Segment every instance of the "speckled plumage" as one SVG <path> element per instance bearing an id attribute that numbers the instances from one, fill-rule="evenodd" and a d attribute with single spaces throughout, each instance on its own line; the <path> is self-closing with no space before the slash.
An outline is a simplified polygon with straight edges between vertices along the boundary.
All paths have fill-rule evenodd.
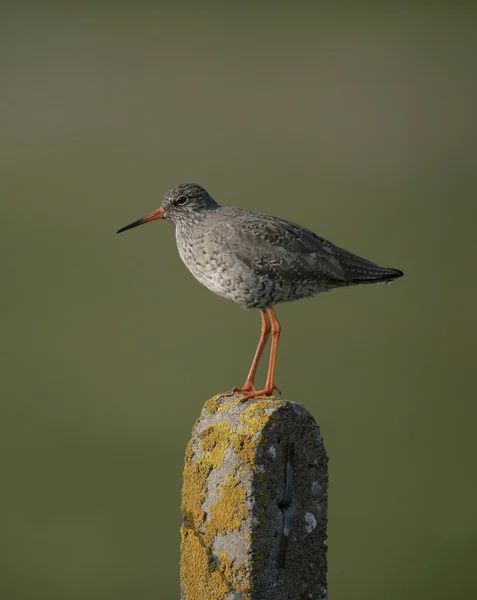
<path id="1" fill-rule="evenodd" d="M 308 230 L 286 220 L 238 207 L 221 206 L 200 186 L 193 184 L 182 184 L 166 193 L 163 203 L 165 218 L 175 222 L 177 246 L 182 260 L 197 279 L 212 291 L 246 308 L 265 308 L 279 303 L 312 296 L 334 288 L 365 283 L 384 283 L 401 276 L 402 272 L 395 269 L 385 268 L 341 248 Z M 177 198 L 186 197 L 188 201 L 182 206 L 177 204 Z"/>
<path id="2" fill-rule="evenodd" d="M 235 302 L 245 308 L 256 308 L 261 310 L 261 335 L 248 376 L 242 388 L 233 388 L 233 392 L 243 393 L 242 401 L 262 395 L 269 396 L 278 389 L 274 380 L 277 351 L 281 327 L 273 307 L 277 303 L 309 297 L 334 288 L 365 283 L 386 283 L 402 275 L 401 271 L 380 266 L 343 249 L 320 237 L 307 229 L 283 219 L 241 208 L 221 206 L 200 186 L 193 184 L 181 184 L 165 194 L 162 207 L 119 230 L 124 231 L 156 219 L 166 219 L 175 222 L 177 246 L 182 260 L 197 279 L 212 291 Z M 272 337 L 268 372 L 265 387 L 257 391 L 254 381 L 259 363 L 270 333 Z"/>

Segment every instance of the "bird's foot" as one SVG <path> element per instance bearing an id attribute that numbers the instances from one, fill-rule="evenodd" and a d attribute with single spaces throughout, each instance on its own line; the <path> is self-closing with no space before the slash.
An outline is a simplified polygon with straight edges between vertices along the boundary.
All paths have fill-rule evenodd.
<path id="1" fill-rule="evenodd" d="M 275 385 L 267 387 L 261 390 L 257 390 L 252 382 L 246 381 L 243 387 L 235 387 L 231 390 L 224 393 L 224 395 L 240 394 L 244 394 L 242 398 L 240 398 L 240 402 L 246 402 L 246 401 L 256 397 L 267 397 L 272 396 L 274 391 L 275 391 L 281 394 L 281 390 Z"/>
<path id="2" fill-rule="evenodd" d="M 246 393 L 250 392 L 254 392 L 256 389 L 252 382 L 246 382 L 243 387 L 235 387 L 230 390 L 223 392 L 223 395 L 229 396 L 230 395 Z"/>
<path id="3" fill-rule="evenodd" d="M 244 385 L 243 387 L 234 387 L 232 391 L 234 393 L 244 393 L 253 392 L 257 391 L 252 381 L 247 380 Z"/>
<path id="4" fill-rule="evenodd" d="M 267 387 L 261 390 L 256 390 L 253 386 L 253 389 L 249 391 L 244 390 L 245 394 L 240 400 L 240 402 L 246 402 L 246 401 L 256 397 L 263 397 L 272 396 L 274 391 L 277 391 L 280 395 L 281 393 L 280 389 L 276 385 L 272 385 L 274 386 Z"/>

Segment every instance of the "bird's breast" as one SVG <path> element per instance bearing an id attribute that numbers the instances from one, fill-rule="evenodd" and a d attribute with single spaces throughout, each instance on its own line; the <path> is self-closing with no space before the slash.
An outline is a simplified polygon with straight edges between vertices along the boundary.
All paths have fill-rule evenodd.
<path id="1" fill-rule="evenodd" d="M 177 244 L 180 257 L 186 266 L 196 279 L 212 291 L 220 295 L 227 295 L 228 288 L 227 273 L 230 270 L 224 258 L 215 246 L 203 237 L 197 236 L 193 239 L 178 234 L 177 239 Z"/>
<path id="2" fill-rule="evenodd" d="M 189 270 L 199 282 L 218 295 L 231 300 L 245 308 L 263 308 L 282 302 L 310 296 L 324 290 L 317 288 L 316 284 L 300 283 L 293 284 L 282 281 L 278 278 L 262 272 L 253 265 L 238 259 L 226 244 L 221 244 L 208 236 L 195 234 L 190 237 L 179 232 L 176 236 L 179 254 L 182 260 Z"/>

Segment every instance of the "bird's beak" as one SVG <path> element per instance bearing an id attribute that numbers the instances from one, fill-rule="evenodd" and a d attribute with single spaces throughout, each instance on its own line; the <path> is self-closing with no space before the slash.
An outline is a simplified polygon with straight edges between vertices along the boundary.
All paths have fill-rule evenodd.
<path id="1" fill-rule="evenodd" d="M 117 232 L 118 233 L 128 230 L 143 224 L 157 219 L 161 219 L 165 218 L 165 212 L 163 207 L 153 211 L 144 217 L 133 222 L 119 229 Z"/>

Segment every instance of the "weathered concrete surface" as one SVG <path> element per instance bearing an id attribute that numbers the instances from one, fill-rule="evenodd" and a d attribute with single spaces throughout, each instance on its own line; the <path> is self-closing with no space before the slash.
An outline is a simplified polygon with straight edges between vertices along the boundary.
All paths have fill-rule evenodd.
<path id="1" fill-rule="evenodd" d="M 181 530 L 181 600 L 326 600 L 327 457 L 320 431 L 313 417 L 299 404 L 277 398 L 257 398 L 242 404 L 238 396 L 217 396 L 206 402 L 195 426 L 186 452 L 182 496 L 183 524 Z"/>

